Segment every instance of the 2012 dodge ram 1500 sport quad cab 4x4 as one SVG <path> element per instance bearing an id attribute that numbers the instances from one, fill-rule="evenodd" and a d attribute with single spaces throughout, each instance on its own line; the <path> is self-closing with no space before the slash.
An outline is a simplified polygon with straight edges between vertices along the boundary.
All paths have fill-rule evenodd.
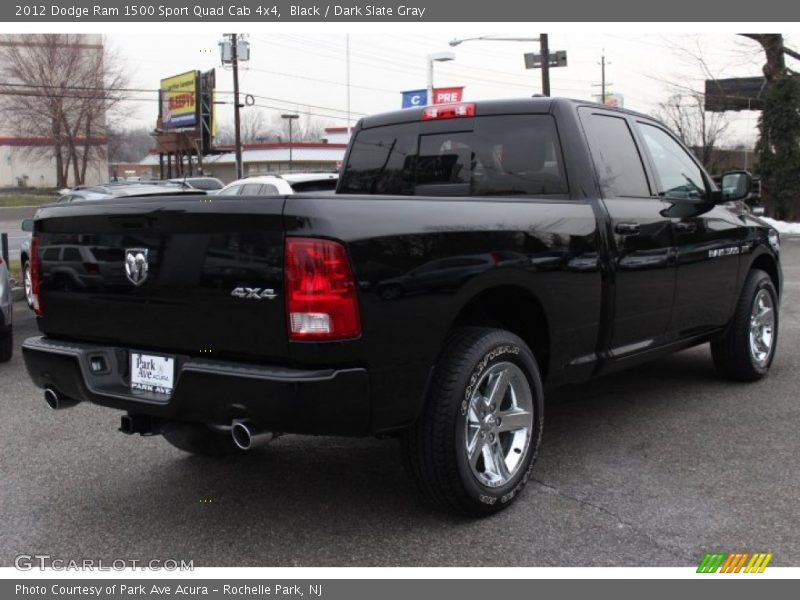
<path id="1" fill-rule="evenodd" d="M 534 98 L 426 107 L 363 118 L 353 133 L 336 195 L 248 198 L 237 197 L 120 199 L 41 208 L 36 216 L 31 267 L 40 336 L 25 341 L 23 352 L 28 371 L 54 409 L 84 401 L 125 411 L 120 428 L 127 433 L 160 434 L 176 447 L 194 453 L 221 453 L 263 444 L 278 432 L 354 436 L 397 433 L 401 438 L 406 463 L 423 496 L 440 507 L 477 516 L 508 506 L 528 480 L 543 432 L 543 385 L 582 380 L 708 341 L 717 369 L 726 377 L 750 382 L 766 375 L 776 351 L 781 275 L 778 233 L 743 210 L 750 179 L 744 171 L 726 174 L 720 191 L 686 148 L 661 124 L 644 115 L 565 99 Z M 90 267 L 81 268 L 84 248 L 97 259 Z"/>

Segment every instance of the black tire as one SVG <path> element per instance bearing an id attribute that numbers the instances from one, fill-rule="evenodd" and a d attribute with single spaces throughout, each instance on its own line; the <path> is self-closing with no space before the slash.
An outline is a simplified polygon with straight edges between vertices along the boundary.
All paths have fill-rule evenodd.
<path id="1" fill-rule="evenodd" d="M 527 482 L 533 467 L 541 438 L 543 422 L 543 393 L 541 379 L 535 357 L 525 343 L 516 335 L 501 329 L 469 327 L 457 330 L 448 340 L 433 377 L 425 404 L 417 420 L 404 434 L 401 441 L 405 466 L 423 497 L 437 509 L 478 517 L 491 515 L 509 506 L 517 497 Z M 494 370 L 512 369 L 515 374 L 512 388 L 527 392 L 532 415 L 530 425 L 522 436 L 525 447 L 521 450 L 510 447 L 506 450 L 511 457 L 511 451 L 521 455 L 515 467 L 510 471 L 508 479 L 493 486 L 487 485 L 469 462 L 468 436 L 477 435 L 468 423 L 476 422 L 470 415 L 471 400 Z M 497 445 L 502 435 L 507 442 L 510 434 L 497 433 Z M 479 464 L 487 459 L 480 453 L 475 453 Z M 507 402 L 510 395 L 504 392 L 502 402 Z M 503 415 L 498 404 L 495 415 Z"/>
<path id="2" fill-rule="evenodd" d="M 32 299 L 28 292 L 29 289 L 31 289 L 30 284 L 31 275 L 30 268 L 30 262 L 26 259 L 22 264 L 23 289 L 25 290 L 25 296 L 26 302 L 29 308 L 33 310 L 33 304 Z"/>
<path id="3" fill-rule="evenodd" d="M 162 434 L 166 441 L 173 446 L 186 452 L 197 455 L 213 457 L 221 457 L 241 451 L 236 446 L 232 439 L 230 432 L 218 432 L 202 424 L 186 423 L 171 424 Z"/>
<path id="4" fill-rule="evenodd" d="M 10 361 L 13 355 L 13 334 L 11 330 L 5 333 L 0 333 L 0 363 L 2 363 Z"/>
<path id="5" fill-rule="evenodd" d="M 731 321 L 723 335 L 711 343 L 712 356 L 718 373 L 728 379 L 746 382 L 756 381 L 764 377 L 768 372 L 775 354 L 778 339 L 779 311 L 778 296 L 771 278 L 763 271 L 754 268 L 748 275 Z M 771 299 L 774 321 L 771 344 L 766 357 L 759 361 L 751 348 L 751 316 L 756 298 L 764 291 Z"/>

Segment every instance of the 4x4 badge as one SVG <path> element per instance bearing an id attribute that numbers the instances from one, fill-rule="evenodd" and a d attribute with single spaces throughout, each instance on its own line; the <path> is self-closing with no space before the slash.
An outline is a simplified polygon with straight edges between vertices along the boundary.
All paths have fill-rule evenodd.
<path id="1" fill-rule="evenodd" d="M 277 295 L 272 288 L 259 288 L 237 287 L 231 292 L 231 296 L 243 299 L 253 299 L 260 300 L 265 298 L 270 300 L 275 298 Z"/>
<path id="2" fill-rule="evenodd" d="M 139 286 L 147 279 L 148 273 L 148 249 L 144 248 L 130 248 L 125 250 L 125 272 L 127 277 L 134 285 Z"/>

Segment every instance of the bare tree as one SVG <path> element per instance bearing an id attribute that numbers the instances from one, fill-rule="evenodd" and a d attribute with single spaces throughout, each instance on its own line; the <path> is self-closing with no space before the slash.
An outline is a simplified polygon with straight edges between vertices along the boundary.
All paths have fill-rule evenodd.
<path id="1" fill-rule="evenodd" d="M 657 116 L 669 126 L 681 139 L 688 146 L 694 150 L 698 158 L 709 172 L 713 172 L 718 169 L 719 155 L 715 152 L 729 127 L 730 123 L 724 113 L 705 111 L 705 95 L 696 91 L 687 91 L 682 93 L 675 93 L 666 101 L 659 104 Z"/>
<path id="2" fill-rule="evenodd" d="M 109 162 L 126 162 L 130 163 L 139 161 L 145 157 L 154 144 L 154 140 L 150 133 L 150 129 L 145 127 L 122 129 L 109 125 L 107 128 L 108 156 Z"/>
<path id="3" fill-rule="evenodd" d="M 87 170 L 92 161 L 106 156 L 105 138 L 108 112 L 124 99 L 125 73 L 116 55 L 83 34 L 48 34 L 14 35 L 0 37 L 0 106 L 17 135 L 34 138 L 47 143 L 29 146 L 29 154 L 56 160 L 57 186 L 65 186 L 72 175 L 72 180 L 76 185 L 85 182 Z"/>
<path id="4" fill-rule="evenodd" d="M 241 135 L 242 143 L 286 142 L 289 138 L 289 128 L 287 120 L 281 118 L 277 114 L 268 119 L 265 112 L 255 108 L 249 108 L 241 113 Z M 294 120 L 292 127 L 292 142 L 318 141 L 322 138 L 324 133 L 325 123 L 308 115 L 301 115 L 301 118 Z M 235 136 L 232 122 L 227 122 L 219 128 L 216 138 L 216 143 L 222 145 L 233 145 Z"/>

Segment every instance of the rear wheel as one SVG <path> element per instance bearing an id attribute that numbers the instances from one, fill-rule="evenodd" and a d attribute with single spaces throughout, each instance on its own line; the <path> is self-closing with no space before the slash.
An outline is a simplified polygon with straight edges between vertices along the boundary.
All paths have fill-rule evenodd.
<path id="1" fill-rule="evenodd" d="M 768 372 L 775 354 L 778 331 L 778 296 L 771 279 L 764 271 L 754 269 L 749 273 L 732 319 L 724 335 L 711 343 L 712 356 L 718 372 L 726 378 L 742 381 L 755 381 L 765 376 Z"/>
<path id="2" fill-rule="evenodd" d="M 232 439 L 230 432 L 222 432 L 216 431 L 205 425 L 192 423 L 171 424 L 163 433 L 163 437 L 173 446 L 188 453 L 205 456 L 224 456 L 239 451 Z"/>
<path id="3" fill-rule="evenodd" d="M 433 380 L 425 406 L 417 421 L 405 434 L 402 442 L 406 466 L 425 499 L 438 508 L 474 516 L 487 516 L 509 506 L 526 484 L 532 469 L 540 441 L 543 421 L 543 395 L 540 375 L 534 355 L 519 337 L 505 330 L 485 328 L 462 328 L 449 339 Z"/>

